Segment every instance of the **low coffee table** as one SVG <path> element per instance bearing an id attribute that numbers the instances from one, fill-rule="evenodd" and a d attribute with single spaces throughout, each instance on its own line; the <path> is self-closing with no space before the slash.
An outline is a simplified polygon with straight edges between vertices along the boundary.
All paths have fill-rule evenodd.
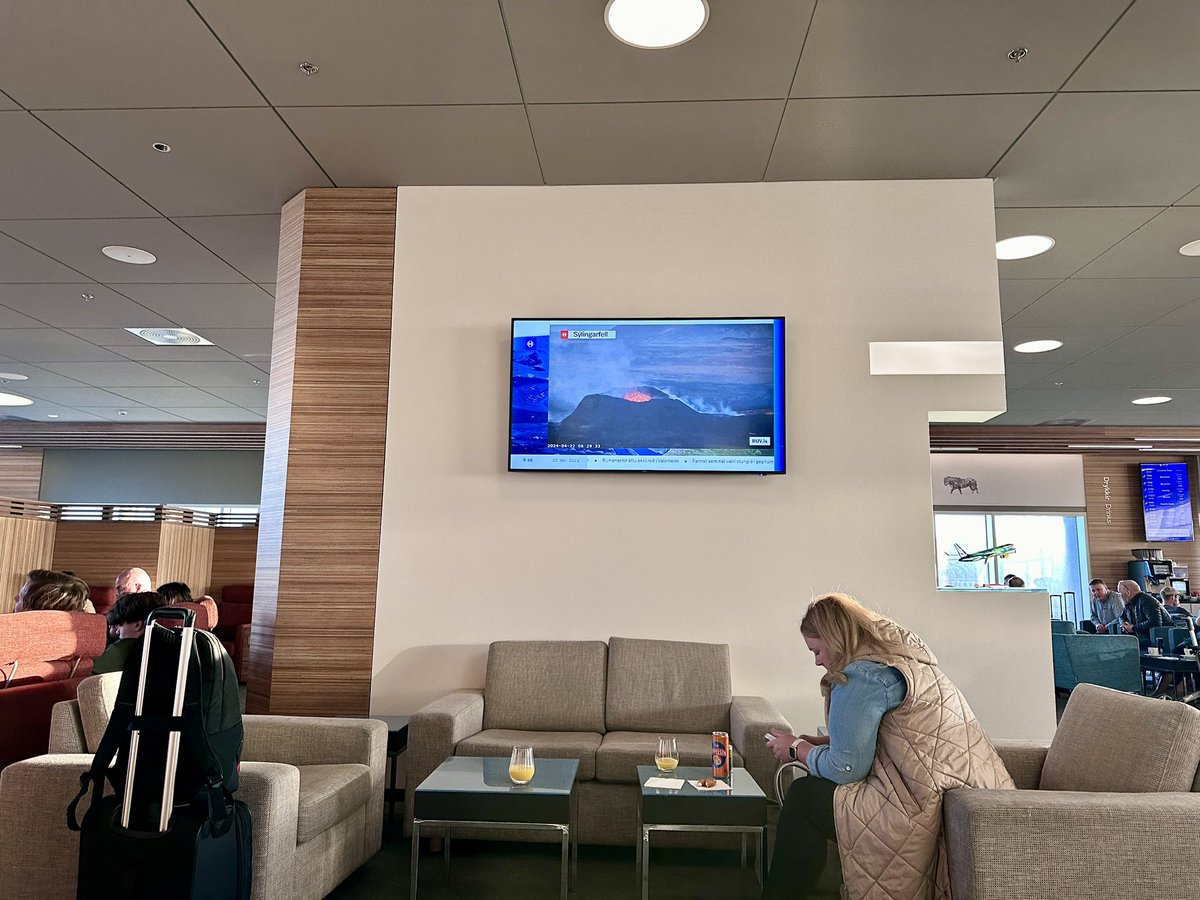
<path id="1" fill-rule="evenodd" d="M 767 816 L 767 801 L 764 793 L 745 768 L 732 768 L 730 779 L 722 779 L 731 785 L 732 791 L 700 791 L 687 782 L 712 777 L 711 767 L 677 767 L 673 777 L 685 779 L 684 786 L 676 791 L 644 787 L 647 779 L 661 775 L 655 766 L 637 766 L 641 793 L 639 811 L 640 844 L 637 857 L 642 899 L 648 899 L 650 832 L 655 831 L 681 831 L 739 833 L 743 835 L 743 866 L 745 862 L 745 834 L 757 836 L 756 873 L 761 884 L 766 854 Z"/>
<path id="2" fill-rule="evenodd" d="M 1151 655 L 1143 651 L 1140 658 L 1141 670 L 1157 673 L 1161 676 L 1171 674 L 1173 688 L 1181 675 L 1185 678 L 1197 678 L 1197 684 L 1192 685 L 1196 689 L 1168 698 L 1190 703 L 1200 698 L 1200 661 L 1195 655 Z"/>
<path id="3" fill-rule="evenodd" d="M 496 757 L 448 757 L 414 790 L 410 898 L 416 900 L 418 886 L 419 839 L 422 826 L 438 826 L 448 829 L 445 846 L 448 861 L 450 849 L 449 828 L 469 826 L 510 829 L 549 829 L 561 832 L 562 849 L 560 897 L 567 900 L 569 872 L 577 866 L 577 841 L 572 841 L 572 827 L 575 816 L 575 787 L 579 761 L 572 759 L 535 759 L 535 777 L 528 785 L 515 786 L 508 777 L 509 759 Z"/>

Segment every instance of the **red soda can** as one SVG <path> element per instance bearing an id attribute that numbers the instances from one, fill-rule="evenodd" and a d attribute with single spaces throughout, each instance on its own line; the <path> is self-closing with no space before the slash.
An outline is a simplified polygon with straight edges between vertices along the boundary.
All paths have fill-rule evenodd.
<path id="1" fill-rule="evenodd" d="M 712 732 L 712 770 L 714 778 L 730 778 L 730 742 L 728 732 Z"/>

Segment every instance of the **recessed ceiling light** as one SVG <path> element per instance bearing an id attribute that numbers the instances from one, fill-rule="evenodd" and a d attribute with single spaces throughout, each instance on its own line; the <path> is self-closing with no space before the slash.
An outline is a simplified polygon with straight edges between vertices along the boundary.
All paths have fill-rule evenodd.
<path id="1" fill-rule="evenodd" d="M 1200 256 L 1200 240 L 1196 240 L 1185 244 L 1179 248 L 1179 253 L 1186 256 L 1195 257 Z"/>
<path id="2" fill-rule="evenodd" d="M 23 381 L 28 380 L 28 376 L 18 373 L 0 372 L 0 382 L 17 381 Z"/>
<path id="3" fill-rule="evenodd" d="M 1055 381 L 1057 382 L 1053 382 L 1054 386 L 1064 386 L 1065 382 L 1059 381 Z"/>
<path id="4" fill-rule="evenodd" d="M 0 406 L 27 406 L 32 404 L 33 400 L 18 395 L 6 393 L 0 393 Z"/>
<path id="5" fill-rule="evenodd" d="M 1046 252 L 1055 246 L 1055 240 L 1049 236 L 1032 234 L 1013 237 L 997 241 L 996 246 L 996 259 L 1001 260 L 1014 260 L 1027 258 L 1039 255 Z"/>
<path id="6" fill-rule="evenodd" d="M 126 327 L 124 330 L 149 342 L 156 345 L 203 346 L 212 346 L 211 342 L 186 328 L 146 327 Z"/>
<path id="7" fill-rule="evenodd" d="M 60 417 L 59 414 L 49 413 L 47 415 L 48 418 L 56 419 Z"/>
<path id="8" fill-rule="evenodd" d="M 118 410 L 117 415 L 120 416 L 125 417 L 123 416 L 128 416 L 129 414 L 127 410 Z"/>
<path id="9" fill-rule="evenodd" d="M 264 383 L 262 379 L 253 379 L 251 383 L 255 386 L 260 386 Z"/>
<path id="10" fill-rule="evenodd" d="M 167 153 L 171 152 L 171 146 L 164 142 L 154 142 L 151 147 L 156 151 L 162 153 Z"/>
<path id="11" fill-rule="evenodd" d="M 95 299 L 94 294 L 85 292 L 80 295 L 82 300 L 86 303 L 87 302 L 91 302 Z"/>
<path id="12" fill-rule="evenodd" d="M 1048 352 L 1059 348 L 1063 346 L 1063 342 L 1051 339 L 1024 342 L 1016 345 L 1012 348 L 1015 352 L 1024 353 L 1039 353 Z"/>
<path id="13" fill-rule="evenodd" d="M 1143 397 L 1132 400 L 1131 403 L 1137 405 L 1155 405 L 1169 402 L 1173 399 L 1168 396 L 1149 396 L 1147 397 Z"/>
<path id="14" fill-rule="evenodd" d="M 319 68 L 315 65 L 306 61 L 299 64 L 299 69 L 307 76 L 311 76 L 315 75 L 319 72 Z"/>
<path id="15" fill-rule="evenodd" d="M 137 265 L 147 265 L 156 262 L 156 257 L 147 251 L 137 248 L 119 245 L 104 246 L 101 252 L 106 256 L 114 260 L 125 263 Z"/>
<path id="16" fill-rule="evenodd" d="M 608 0 L 604 15 L 606 27 L 616 38 L 629 45 L 641 49 L 664 49 L 678 46 L 694 38 L 707 25 L 709 10 L 707 0 Z"/>

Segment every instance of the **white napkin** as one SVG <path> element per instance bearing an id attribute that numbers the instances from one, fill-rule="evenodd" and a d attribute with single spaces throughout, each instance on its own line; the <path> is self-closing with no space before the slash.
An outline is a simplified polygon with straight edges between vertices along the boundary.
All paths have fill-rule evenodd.
<path id="1" fill-rule="evenodd" d="M 716 791 L 731 790 L 731 786 L 725 782 L 717 780 L 714 786 L 709 787 L 703 786 L 698 780 L 688 781 L 693 787 L 700 791 Z"/>
<path id="2" fill-rule="evenodd" d="M 645 783 L 645 787 L 652 788 L 676 790 L 681 789 L 684 784 L 684 780 L 671 778 L 657 777 L 650 777 Z"/>

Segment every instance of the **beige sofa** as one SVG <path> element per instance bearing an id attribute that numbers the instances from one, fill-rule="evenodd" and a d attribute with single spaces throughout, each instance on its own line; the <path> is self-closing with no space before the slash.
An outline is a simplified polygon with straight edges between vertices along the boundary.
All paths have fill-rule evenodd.
<path id="1" fill-rule="evenodd" d="M 454 691 L 413 713 L 409 726 L 407 796 L 448 756 L 508 756 L 514 744 L 532 746 L 536 757 L 579 759 L 578 826 L 581 843 L 636 845 L 639 788 L 636 766 L 652 764 L 659 735 L 677 737 L 681 765 L 711 765 L 711 732 L 724 730 L 731 735 L 733 765 L 745 767 L 770 797 L 776 764 L 762 737 L 772 727 L 791 729 L 774 705 L 760 697 L 732 696 L 728 645 L 615 638 L 608 641 L 531 641 L 497 642 L 490 645 L 484 689 Z M 411 803 L 406 813 L 406 834 L 411 834 Z"/>
<path id="2" fill-rule="evenodd" d="M 1018 791 L 956 790 L 946 794 L 944 817 L 954 900 L 1043 900 L 1050 897 L 1124 900 L 1195 895 L 1198 865 L 1185 837 L 1200 832 L 1200 710 L 1175 702 L 1148 698 L 1081 683 L 1073 692 L 1050 745 L 996 741 L 997 748 L 1018 787 Z"/>
<path id="3" fill-rule="evenodd" d="M 288 900 L 323 897 L 380 848 L 387 732 L 385 723 L 378 720 L 247 715 L 238 797 L 249 805 L 253 818 L 253 899 Z M 0 821 L 10 823 L 0 844 L 0 896 L 7 900 L 50 900 L 74 898 L 77 873 L 78 834 L 66 828 L 66 806 L 78 791 L 80 774 L 88 768 L 113 706 L 120 673 L 90 677 L 79 684 L 78 700 L 60 703 L 55 706 L 49 754 L 9 765 L 0 775 Z"/>

